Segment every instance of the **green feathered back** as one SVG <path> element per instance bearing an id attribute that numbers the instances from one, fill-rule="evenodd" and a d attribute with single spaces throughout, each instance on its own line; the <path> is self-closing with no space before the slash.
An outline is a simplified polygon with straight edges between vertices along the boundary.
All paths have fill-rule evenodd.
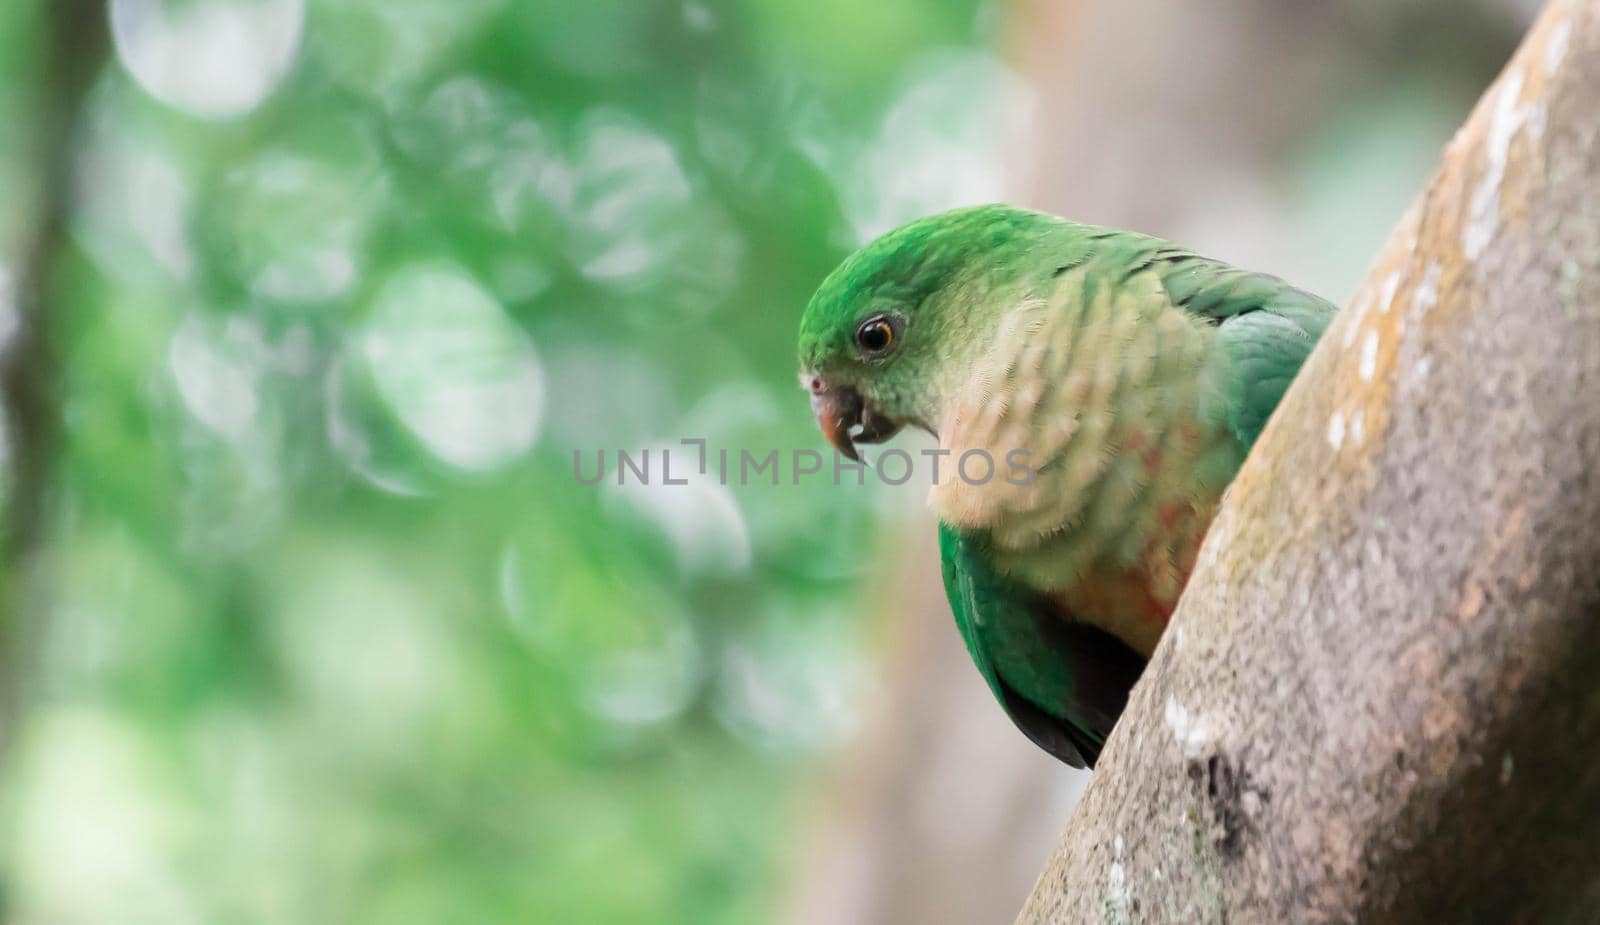
<path id="1" fill-rule="evenodd" d="M 1171 251 L 1155 268 L 1176 305 L 1219 324 L 1219 344 L 1234 364 L 1237 391 L 1229 408 L 1229 424 L 1245 449 L 1252 446 L 1286 389 L 1335 315 L 1336 307 L 1320 297 L 1294 287 L 1273 276 L 1251 272 L 1181 251 Z"/>

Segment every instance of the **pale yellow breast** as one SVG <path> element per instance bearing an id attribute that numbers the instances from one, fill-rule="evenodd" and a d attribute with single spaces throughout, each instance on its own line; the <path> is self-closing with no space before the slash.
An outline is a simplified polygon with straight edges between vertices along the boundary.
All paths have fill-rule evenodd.
<path id="1" fill-rule="evenodd" d="M 1145 274 L 1085 301 L 1080 270 L 1062 280 L 1053 299 L 1025 302 L 1004 317 L 981 360 L 946 396 L 939 425 L 940 443 L 956 459 L 975 450 L 996 460 L 996 475 L 983 483 L 950 470 L 928 497 L 934 510 L 947 524 L 991 533 L 999 568 L 1041 589 L 1088 596 L 1104 611 L 1109 605 L 1092 585 L 1142 584 L 1151 600 L 1128 603 L 1141 620 L 1176 597 L 1222 486 L 1197 479 L 1194 473 L 1219 469 L 1207 454 L 1243 454 L 1220 421 L 1206 419 L 1203 409 L 1221 407 L 1215 393 L 1225 372 L 1209 349 L 1215 330 L 1172 304 L 1154 274 Z M 1032 476 L 1005 463 L 1025 458 Z M 1113 602 L 1129 597 L 1116 591 Z"/>

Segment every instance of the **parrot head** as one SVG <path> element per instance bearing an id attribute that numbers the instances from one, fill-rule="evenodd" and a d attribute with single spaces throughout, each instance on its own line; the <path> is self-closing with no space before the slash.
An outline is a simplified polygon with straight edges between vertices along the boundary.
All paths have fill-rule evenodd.
<path id="1" fill-rule="evenodd" d="M 1062 229 L 1062 221 L 1051 216 L 1003 205 L 988 205 L 955 210 L 909 223 L 878 238 L 851 255 L 823 281 L 804 311 L 799 338 L 800 382 L 808 392 L 817 422 L 827 440 L 847 458 L 858 460 L 857 444 L 883 442 L 908 425 L 934 433 L 942 391 L 959 385 L 971 361 L 984 350 L 1002 313 L 1016 303 L 1010 296 L 1028 285 L 1042 239 Z"/>

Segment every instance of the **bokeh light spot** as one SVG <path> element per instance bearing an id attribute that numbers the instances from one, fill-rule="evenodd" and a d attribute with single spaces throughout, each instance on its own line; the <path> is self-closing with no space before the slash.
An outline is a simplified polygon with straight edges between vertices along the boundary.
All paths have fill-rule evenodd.
<path id="1" fill-rule="evenodd" d="M 273 92 L 291 68 L 299 48 L 305 17 L 305 0 L 111 0 L 112 33 L 118 58 L 144 89 L 162 102 L 201 118 L 224 119 L 239 116 L 254 109 Z"/>
<path id="2" fill-rule="evenodd" d="M 169 363 L 180 394 L 187 409 L 202 423 L 221 436 L 237 441 L 247 435 L 255 421 L 258 409 L 257 372 L 249 358 L 219 342 L 199 316 L 189 315 L 173 336 L 169 350 Z"/>
<path id="3" fill-rule="evenodd" d="M 363 350 L 381 394 L 402 422 L 438 457 L 459 468 L 479 470 L 497 467 L 530 449 L 538 433 L 543 401 L 543 374 L 531 338 L 508 318 L 494 298 L 458 267 L 443 265 L 414 265 L 395 273 L 381 291 L 362 338 Z"/>

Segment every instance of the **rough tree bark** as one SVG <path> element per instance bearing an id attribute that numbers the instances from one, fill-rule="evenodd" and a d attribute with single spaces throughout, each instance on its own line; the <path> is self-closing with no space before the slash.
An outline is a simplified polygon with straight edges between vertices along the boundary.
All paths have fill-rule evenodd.
<path id="1" fill-rule="evenodd" d="M 1366 283 L 1314 353 L 1236 481 L 1205 544 L 1197 574 L 1020 920 L 1024 922 L 1595 921 L 1600 911 L 1600 611 L 1600 247 L 1600 1 L 1554 0 L 1446 152 L 1441 169 L 1376 260 Z"/>

